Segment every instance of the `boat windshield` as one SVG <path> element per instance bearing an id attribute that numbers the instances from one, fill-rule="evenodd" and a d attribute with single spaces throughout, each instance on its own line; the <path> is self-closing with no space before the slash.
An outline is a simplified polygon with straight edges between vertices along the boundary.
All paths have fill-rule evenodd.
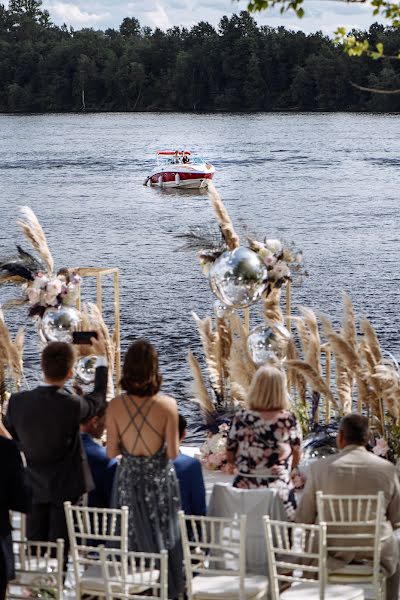
<path id="1" fill-rule="evenodd" d="M 198 156 L 189 155 L 185 154 L 184 155 L 178 154 L 180 155 L 170 154 L 157 154 L 157 162 L 159 165 L 182 164 L 196 164 L 194 165 L 204 164 L 204 159 Z"/>

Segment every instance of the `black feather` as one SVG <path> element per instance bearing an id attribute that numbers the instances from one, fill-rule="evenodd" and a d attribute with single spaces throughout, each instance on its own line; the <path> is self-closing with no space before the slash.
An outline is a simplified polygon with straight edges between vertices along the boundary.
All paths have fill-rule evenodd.
<path id="1" fill-rule="evenodd" d="M 185 240 L 185 243 L 177 249 L 177 251 L 186 250 L 217 252 L 221 255 L 227 248 L 226 243 L 220 229 L 210 226 L 202 226 L 199 225 L 190 227 L 186 233 L 178 234 L 174 237 Z"/>
<path id="2" fill-rule="evenodd" d="M 17 246 L 18 256 L 0 262 L 0 271 L 4 271 L 11 275 L 17 275 L 29 281 L 33 281 L 36 274 L 40 271 L 46 270 L 42 262 L 24 250 L 19 246 Z"/>

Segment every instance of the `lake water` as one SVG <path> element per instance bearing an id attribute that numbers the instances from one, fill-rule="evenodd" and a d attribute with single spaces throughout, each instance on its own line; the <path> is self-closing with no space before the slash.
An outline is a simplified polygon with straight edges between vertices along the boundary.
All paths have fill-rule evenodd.
<path id="1" fill-rule="evenodd" d="M 400 178 L 400 120 L 398 115 L 345 114 L 143 114 L 52 115 L 38 116 L 0 116 L 0 195 L 1 221 L 0 256 L 9 255 L 21 238 L 16 223 L 19 205 L 31 205 L 46 232 L 57 266 L 119 266 L 121 274 L 121 309 L 122 351 L 139 335 L 150 338 L 160 351 L 165 390 L 175 396 L 188 416 L 193 433 L 199 416 L 189 402 L 191 379 L 186 359 L 189 347 L 200 355 L 200 346 L 191 311 L 203 316 L 212 312 L 213 297 L 193 253 L 176 252 L 181 242 L 175 237 L 194 225 L 215 223 L 206 193 L 142 187 L 143 181 L 152 168 L 156 149 L 186 148 L 201 154 L 218 169 L 214 180 L 240 233 L 247 228 L 261 237 L 279 237 L 294 242 L 303 252 L 309 277 L 293 289 L 292 306 L 307 305 L 340 319 L 342 290 L 349 292 L 357 312 L 372 319 L 385 349 L 400 355 L 399 312 L 400 288 L 399 198 Z M 37 376 L 38 352 L 34 326 L 28 322 L 26 352 L 27 375 L 32 383 Z M 24 309 L 11 311 L 6 318 L 13 329 L 27 321 Z M 111 287 L 105 289 L 105 317 L 112 318 Z M 2 290 L 0 299 L 10 296 L 10 290 Z M 88 298 L 94 289 L 86 285 Z"/>

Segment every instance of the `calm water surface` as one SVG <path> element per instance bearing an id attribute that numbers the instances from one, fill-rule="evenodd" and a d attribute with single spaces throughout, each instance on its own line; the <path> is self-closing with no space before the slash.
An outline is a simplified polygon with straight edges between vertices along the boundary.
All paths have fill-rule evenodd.
<path id="1" fill-rule="evenodd" d="M 190 375 L 185 356 L 190 348 L 199 354 L 199 340 L 190 314 L 194 309 L 201 317 L 211 311 L 213 297 L 192 253 L 175 252 L 181 243 L 174 237 L 193 225 L 214 223 L 213 213 L 205 193 L 145 188 L 141 184 L 153 166 L 155 150 L 166 148 L 187 148 L 201 154 L 217 167 L 215 182 L 238 229 L 295 242 L 304 252 L 309 277 L 293 290 L 293 308 L 306 304 L 340 319 L 342 289 L 351 295 L 357 311 L 371 318 L 386 349 L 400 355 L 399 312 L 399 250 L 400 119 L 398 115 L 312 114 L 199 115 L 185 114 L 105 114 L 91 115 L 0 116 L 0 162 L 1 256 L 9 254 L 21 239 L 16 223 L 19 205 L 31 205 L 44 227 L 57 266 L 119 266 L 121 273 L 121 305 L 122 351 L 138 336 L 148 336 L 160 350 L 165 390 L 177 397 L 194 433 L 199 416 L 187 400 L 190 395 Z M 33 384 L 37 378 L 37 340 L 32 323 L 27 324 L 26 364 L 28 377 Z M 13 329 L 27 321 L 25 309 L 11 311 L 6 318 Z M 112 315 L 111 286 L 105 289 L 105 312 L 108 319 Z M 85 284 L 87 299 L 94 299 L 92 287 Z M 2 290 L 0 300 L 10 295 L 10 290 Z"/>

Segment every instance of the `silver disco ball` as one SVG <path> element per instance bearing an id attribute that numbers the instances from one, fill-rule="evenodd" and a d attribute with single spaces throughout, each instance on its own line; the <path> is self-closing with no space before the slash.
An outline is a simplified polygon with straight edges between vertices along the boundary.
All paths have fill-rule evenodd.
<path id="1" fill-rule="evenodd" d="M 225 305 L 219 300 L 214 301 L 214 311 L 217 318 L 226 318 L 230 317 L 233 313 L 234 312 L 232 308 Z"/>
<path id="2" fill-rule="evenodd" d="M 40 324 L 41 331 L 47 341 L 51 342 L 53 341 L 72 342 L 72 332 L 76 331 L 81 321 L 81 316 L 78 310 L 74 307 L 62 305 L 58 307 L 46 309 Z"/>
<path id="3" fill-rule="evenodd" d="M 286 357 L 287 348 L 287 344 L 290 338 L 290 332 L 284 326 L 275 324 L 268 327 L 261 325 L 252 330 L 247 339 L 247 345 L 249 353 L 253 361 L 257 365 L 262 365 L 271 360 L 278 358 L 282 360 Z"/>
<path id="4" fill-rule="evenodd" d="M 211 290 L 226 307 L 243 308 L 249 306 L 260 299 L 265 289 L 265 284 L 268 275 L 266 267 L 260 257 L 253 251 L 245 247 L 239 247 L 232 251 L 225 251 L 212 265 L 209 272 L 209 279 Z"/>
<path id="5" fill-rule="evenodd" d="M 87 385 L 92 384 L 95 379 L 95 367 L 97 356 L 93 355 L 89 355 L 80 358 L 77 362 L 75 366 L 75 372 L 76 376 L 81 383 Z"/>

